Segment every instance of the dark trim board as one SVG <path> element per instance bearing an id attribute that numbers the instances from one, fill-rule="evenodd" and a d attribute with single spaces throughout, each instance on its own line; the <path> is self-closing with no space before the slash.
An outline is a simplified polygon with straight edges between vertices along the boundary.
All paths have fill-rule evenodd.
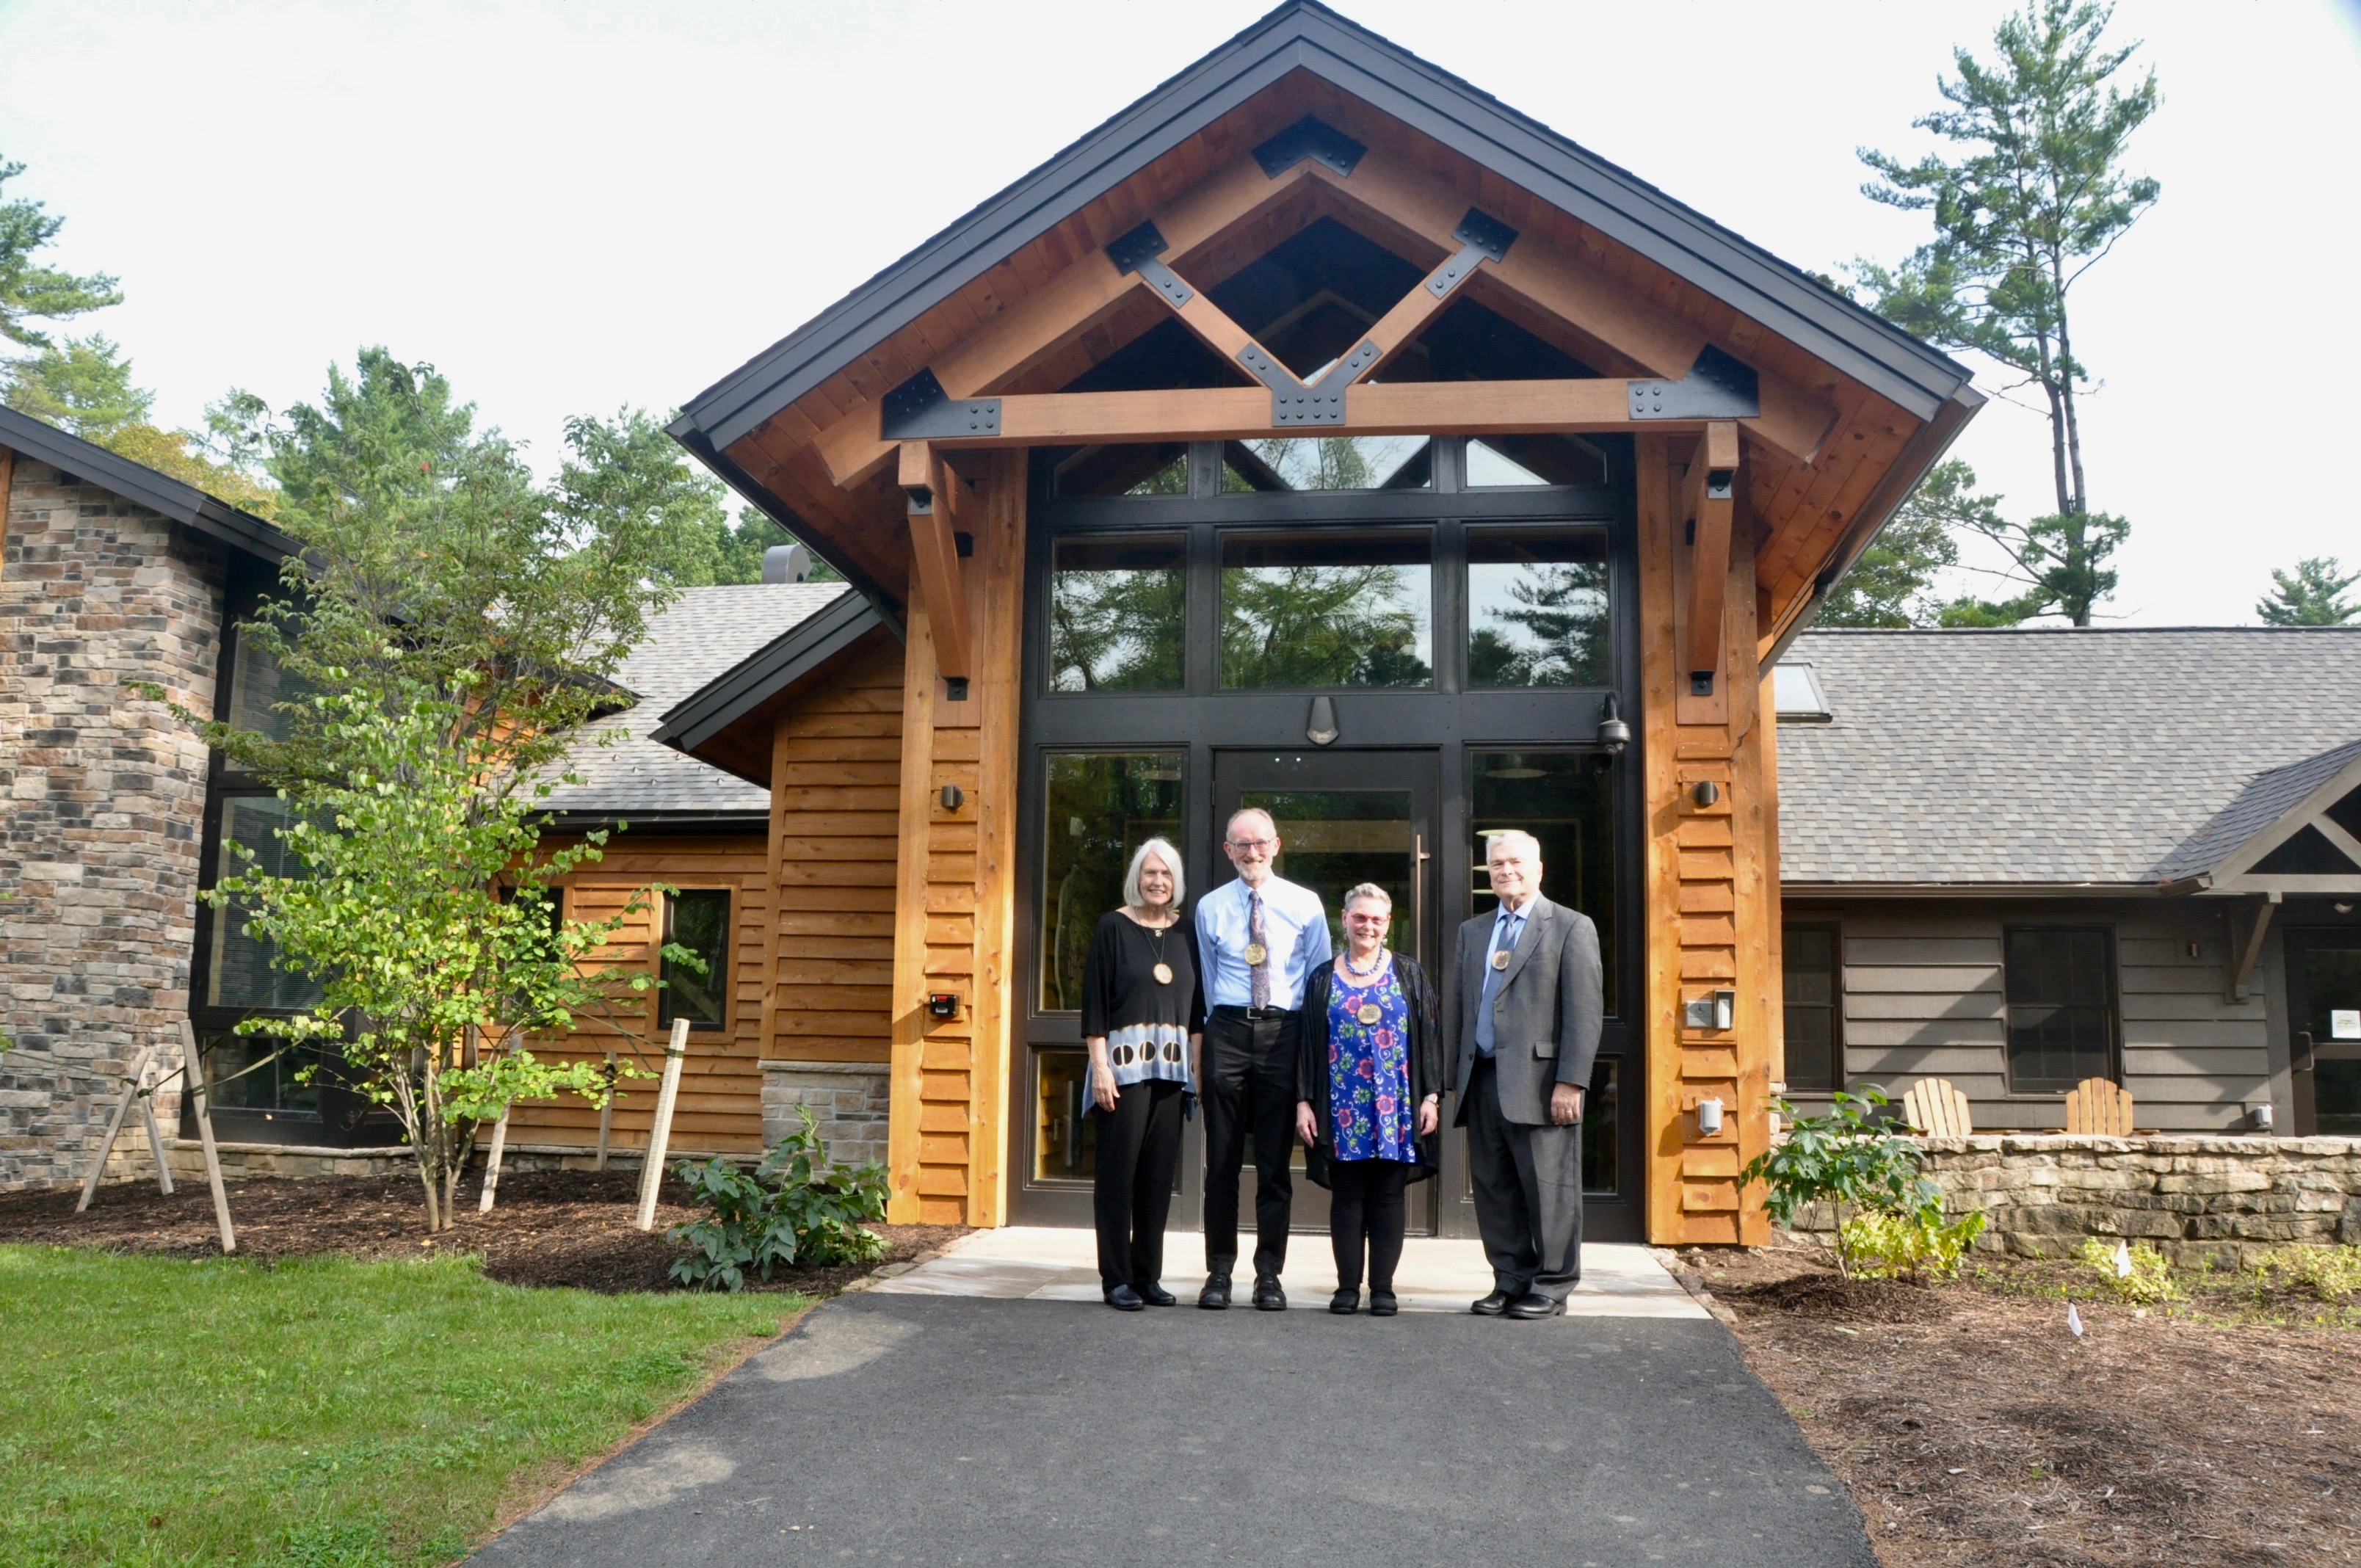
<path id="1" fill-rule="evenodd" d="M 252 557 L 274 565 L 301 549 L 297 542 L 261 519 L 231 507 L 205 492 L 12 409 L 0 406 L 0 444 L 98 486 Z"/>
<path id="2" fill-rule="evenodd" d="M 761 773 L 751 771 L 746 756 L 730 757 L 730 747 L 714 747 L 713 741 L 874 632 L 901 630 L 873 602 L 857 592 L 846 592 L 667 710 L 651 739 L 764 787 L 769 787 L 767 740 L 761 751 Z"/>

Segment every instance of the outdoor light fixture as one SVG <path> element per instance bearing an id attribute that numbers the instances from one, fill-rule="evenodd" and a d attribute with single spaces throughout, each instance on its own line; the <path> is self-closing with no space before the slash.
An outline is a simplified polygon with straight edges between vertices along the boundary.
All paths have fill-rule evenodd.
<path id="1" fill-rule="evenodd" d="M 939 797 L 942 809 L 948 812 L 957 812 L 964 802 L 963 791 L 957 784 L 947 784 L 941 787 Z"/>
<path id="2" fill-rule="evenodd" d="M 2257 1132 L 2269 1133 L 2275 1128 L 2274 1106 L 2268 1102 L 2249 1104 L 2246 1109 L 2251 1126 Z"/>
<path id="3" fill-rule="evenodd" d="M 1717 783 L 1710 780 L 1701 780 L 1693 784 L 1689 793 L 1693 803 L 1699 808 L 1710 807 L 1718 802 L 1720 793 Z"/>
<path id="4" fill-rule="evenodd" d="M 1611 757 L 1627 748 L 1631 737 L 1631 728 L 1620 716 L 1619 696 L 1610 689 L 1603 698 L 1597 732 L 1597 743 L 1603 751 Z"/>
<path id="5" fill-rule="evenodd" d="M 1697 1107 L 1697 1124 L 1700 1136 L 1719 1135 L 1723 1130 L 1724 1103 L 1718 1098 L 1705 1098 L 1698 1102 Z"/>

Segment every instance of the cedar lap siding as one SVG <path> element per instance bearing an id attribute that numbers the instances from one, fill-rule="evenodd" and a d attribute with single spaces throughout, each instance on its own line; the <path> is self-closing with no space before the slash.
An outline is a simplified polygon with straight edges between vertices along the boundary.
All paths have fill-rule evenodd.
<path id="1" fill-rule="evenodd" d="M 15 1045 L 0 1060 L 0 1190 L 80 1179 L 136 1053 L 157 1047 L 165 1070 L 181 1065 L 180 1023 L 187 1012 L 209 773 L 207 748 L 161 704 L 134 694 L 130 682 L 152 682 L 191 710 L 214 712 L 228 596 L 271 576 L 290 543 L 268 525 L 176 481 L 13 411 L 0 408 L 0 707 L 7 739 L 0 765 L 7 809 L 0 868 L 0 1025 Z"/>
<path id="2" fill-rule="evenodd" d="M 1790 1049 L 1798 1102 L 1820 1100 L 1830 1080 L 1875 1082 L 1897 1098 L 1921 1078 L 1946 1078 L 1968 1095 L 1980 1131 L 2061 1128 L 2062 1094 L 2031 1082 L 2007 1046 L 2026 998 L 2011 995 L 2009 933 L 2083 932 L 2102 1037 L 2090 1065 L 2132 1091 L 2137 1125 L 2163 1131 L 2259 1131 L 2315 1132 L 2296 1034 L 2314 1026 L 2290 1011 L 2289 946 L 2361 947 L 2361 628 L 1813 630 L 1793 644 L 1781 722 L 1783 896 L 1790 931 L 1836 932 L 1839 956 L 1831 990 L 1840 1061 L 1809 1070 Z"/>
<path id="3" fill-rule="evenodd" d="M 1644 1058 L 1646 1232 L 1658 1242 L 1755 1240 L 1767 1233 L 1736 1189 L 1740 1163 L 1766 1146 L 1780 1024 L 1775 735 L 1760 674 L 1980 402 L 1964 370 L 1653 188 L 1319 5 L 1292 2 L 1269 14 L 690 401 L 674 433 L 845 574 L 874 622 L 809 630 L 724 675 L 673 710 L 658 738 L 771 787 L 779 872 L 835 863 L 779 906 L 774 1050 L 809 1018 L 813 1054 L 884 1048 L 891 1069 L 892 1217 L 998 1224 L 1008 1215 L 1018 914 L 1019 734 L 1029 446 L 1299 434 L 1591 433 L 1626 441 L 1634 459 L 1639 666 L 1632 755 L 1643 850 L 1645 984 L 1630 987 Z M 1205 292 L 1319 224 L 1349 232 L 1431 281 L 1372 318 L 1376 380 L 1345 387 L 1340 425 L 1279 427 L 1272 393 L 1244 370 L 1262 350 Z M 1542 347 L 1561 379 L 1429 380 L 1396 353 L 1449 309 L 1475 305 Z M 1060 393 L 1156 329 L 1211 350 L 1208 373 L 1146 389 Z M 1732 1028 L 1686 1025 L 1686 1003 L 1734 992 Z M 902 659 L 899 715 L 841 704 L 880 695 L 892 651 Z M 1721 1135 L 1700 1138 L 1693 1106 L 1710 1095 L 1733 1107 Z M 900 742 L 890 834 L 878 793 L 895 736 Z M 1318 396 L 1373 367 L 1348 356 Z M 853 841 L 895 862 L 824 855 Z M 859 789 L 870 809 L 837 811 L 835 791 Z M 842 767 L 806 785 L 789 762 Z"/>

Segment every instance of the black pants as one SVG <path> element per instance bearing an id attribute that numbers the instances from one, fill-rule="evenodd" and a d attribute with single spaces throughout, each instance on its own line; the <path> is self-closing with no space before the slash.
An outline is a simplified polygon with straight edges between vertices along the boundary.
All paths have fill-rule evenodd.
<path id="1" fill-rule="evenodd" d="M 1149 1080 L 1121 1087 L 1115 1111 L 1092 1110 L 1097 1120 L 1094 1212 L 1103 1288 L 1149 1286 L 1161 1278 L 1164 1239 L 1180 1147 L 1183 1085 L 1178 1081 Z"/>
<path id="2" fill-rule="evenodd" d="M 1391 1294 L 1395 1271 L 1403 1250 L 1406 1223 L 1406 1186 L 1413 1167 L 1399 1160 L 1373 1159 L 1330 1162 L 1331 1233 L 1340 1289 L 1357 1289 L 1362 1280 L 1365 1248 L 1371 1292 Z"/>
<path id="3" fill-rule="evenodd" d="M 1239 1010 L 1216 1009 L 1207 1021 L 1202 1092 L 1205 1116 L 1206 1156 L 1203 1230 L 1208 1274 L 1230 1275 L 1236 1260 L 1239 1179 L 1247 1133 L 1251 1133 L 1257 1173 L 1256 1207 L 1257 1245 L 1253 1257 L 1256 1278 L 1277 1277 L 1284 1266 L 1291 1211 L 1290 1157 L 1295 1137 L 1296 1059 L 1301 1015 L 1292 1013 L 1249 1019 Z"/>
<path id="4" fill-rule="evenodd" d="M 1515 1296 L 1532 1292 L 1563 1301 L 1579 1280 L 1583 1207 L 1579 1124 L 1531 1125 L 1508 1122 L 1500 1111 L 1496 1064 L 1479 1057 L 1474 1065 L 1467 1088 L 1467 1145 L 1473 1199 L 1479 1233 L 1499 1289 Z"/>

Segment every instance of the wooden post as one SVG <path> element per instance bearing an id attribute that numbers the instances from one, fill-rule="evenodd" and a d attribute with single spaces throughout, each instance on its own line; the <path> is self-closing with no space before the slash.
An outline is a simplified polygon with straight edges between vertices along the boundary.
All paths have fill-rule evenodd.
<path id="1" fill-rule="evenodd" d="M 643 1232 L 652 1230 L 668 1140 L 686 1047 L 690 1022 L 686 1017 L 674 1021 L 642 1177 L 636 1228 Z"/>
<path id="2" fill-rule="evenodd" d="M 605 1064 L 606 1096 L 600 1110 L 595 1170 L 602 1172 L 607 1168 L 609 1146 L 617 1076 L 617 1057 L 613 1050 L 606 1052 Z"/>
<path id="3" fill-rule="evenodd" d="M 236 1238 L 212 1125 L 197 1041 L 192 1023 L 184 1017 L 180 1024 L 184 1047 L 184 1074 L 199 1129 L 204 1162 L 223 1252 L 229 1255 L 236 1251 Z"/>
<path id="4" fill-rule="evenodd" d="M 115 1141 L 137 1093 L 137 1087 L 154 1050 L 151 1047 L 142 1048 L 135 1058 L 124 1090 L 112 1114 L 103 1139 L 94 1156 L 75 1211 L 79 1213 L 85 1211 L 93 1201 L 105 1163 Z"/>
<path id="5" fill-rule="evenodd" d="M 140 1093 L 138 1101 L 150 1149 L 158 1167 L 159 1189 L 163 1196 L 174 1193 L 174 1183 L 169 1166 L 167 1151 L 155 1110 L 153 1093 Z"/>
<path id="6" fill-rule="evenodd" d="M 497 1184 L 500 1178 L 510 1119 L 508 1108 L 504 1108 L 495 1124 L 479 1199 L 478 1213 L 489 1213 L 494 1206 Z"/>

